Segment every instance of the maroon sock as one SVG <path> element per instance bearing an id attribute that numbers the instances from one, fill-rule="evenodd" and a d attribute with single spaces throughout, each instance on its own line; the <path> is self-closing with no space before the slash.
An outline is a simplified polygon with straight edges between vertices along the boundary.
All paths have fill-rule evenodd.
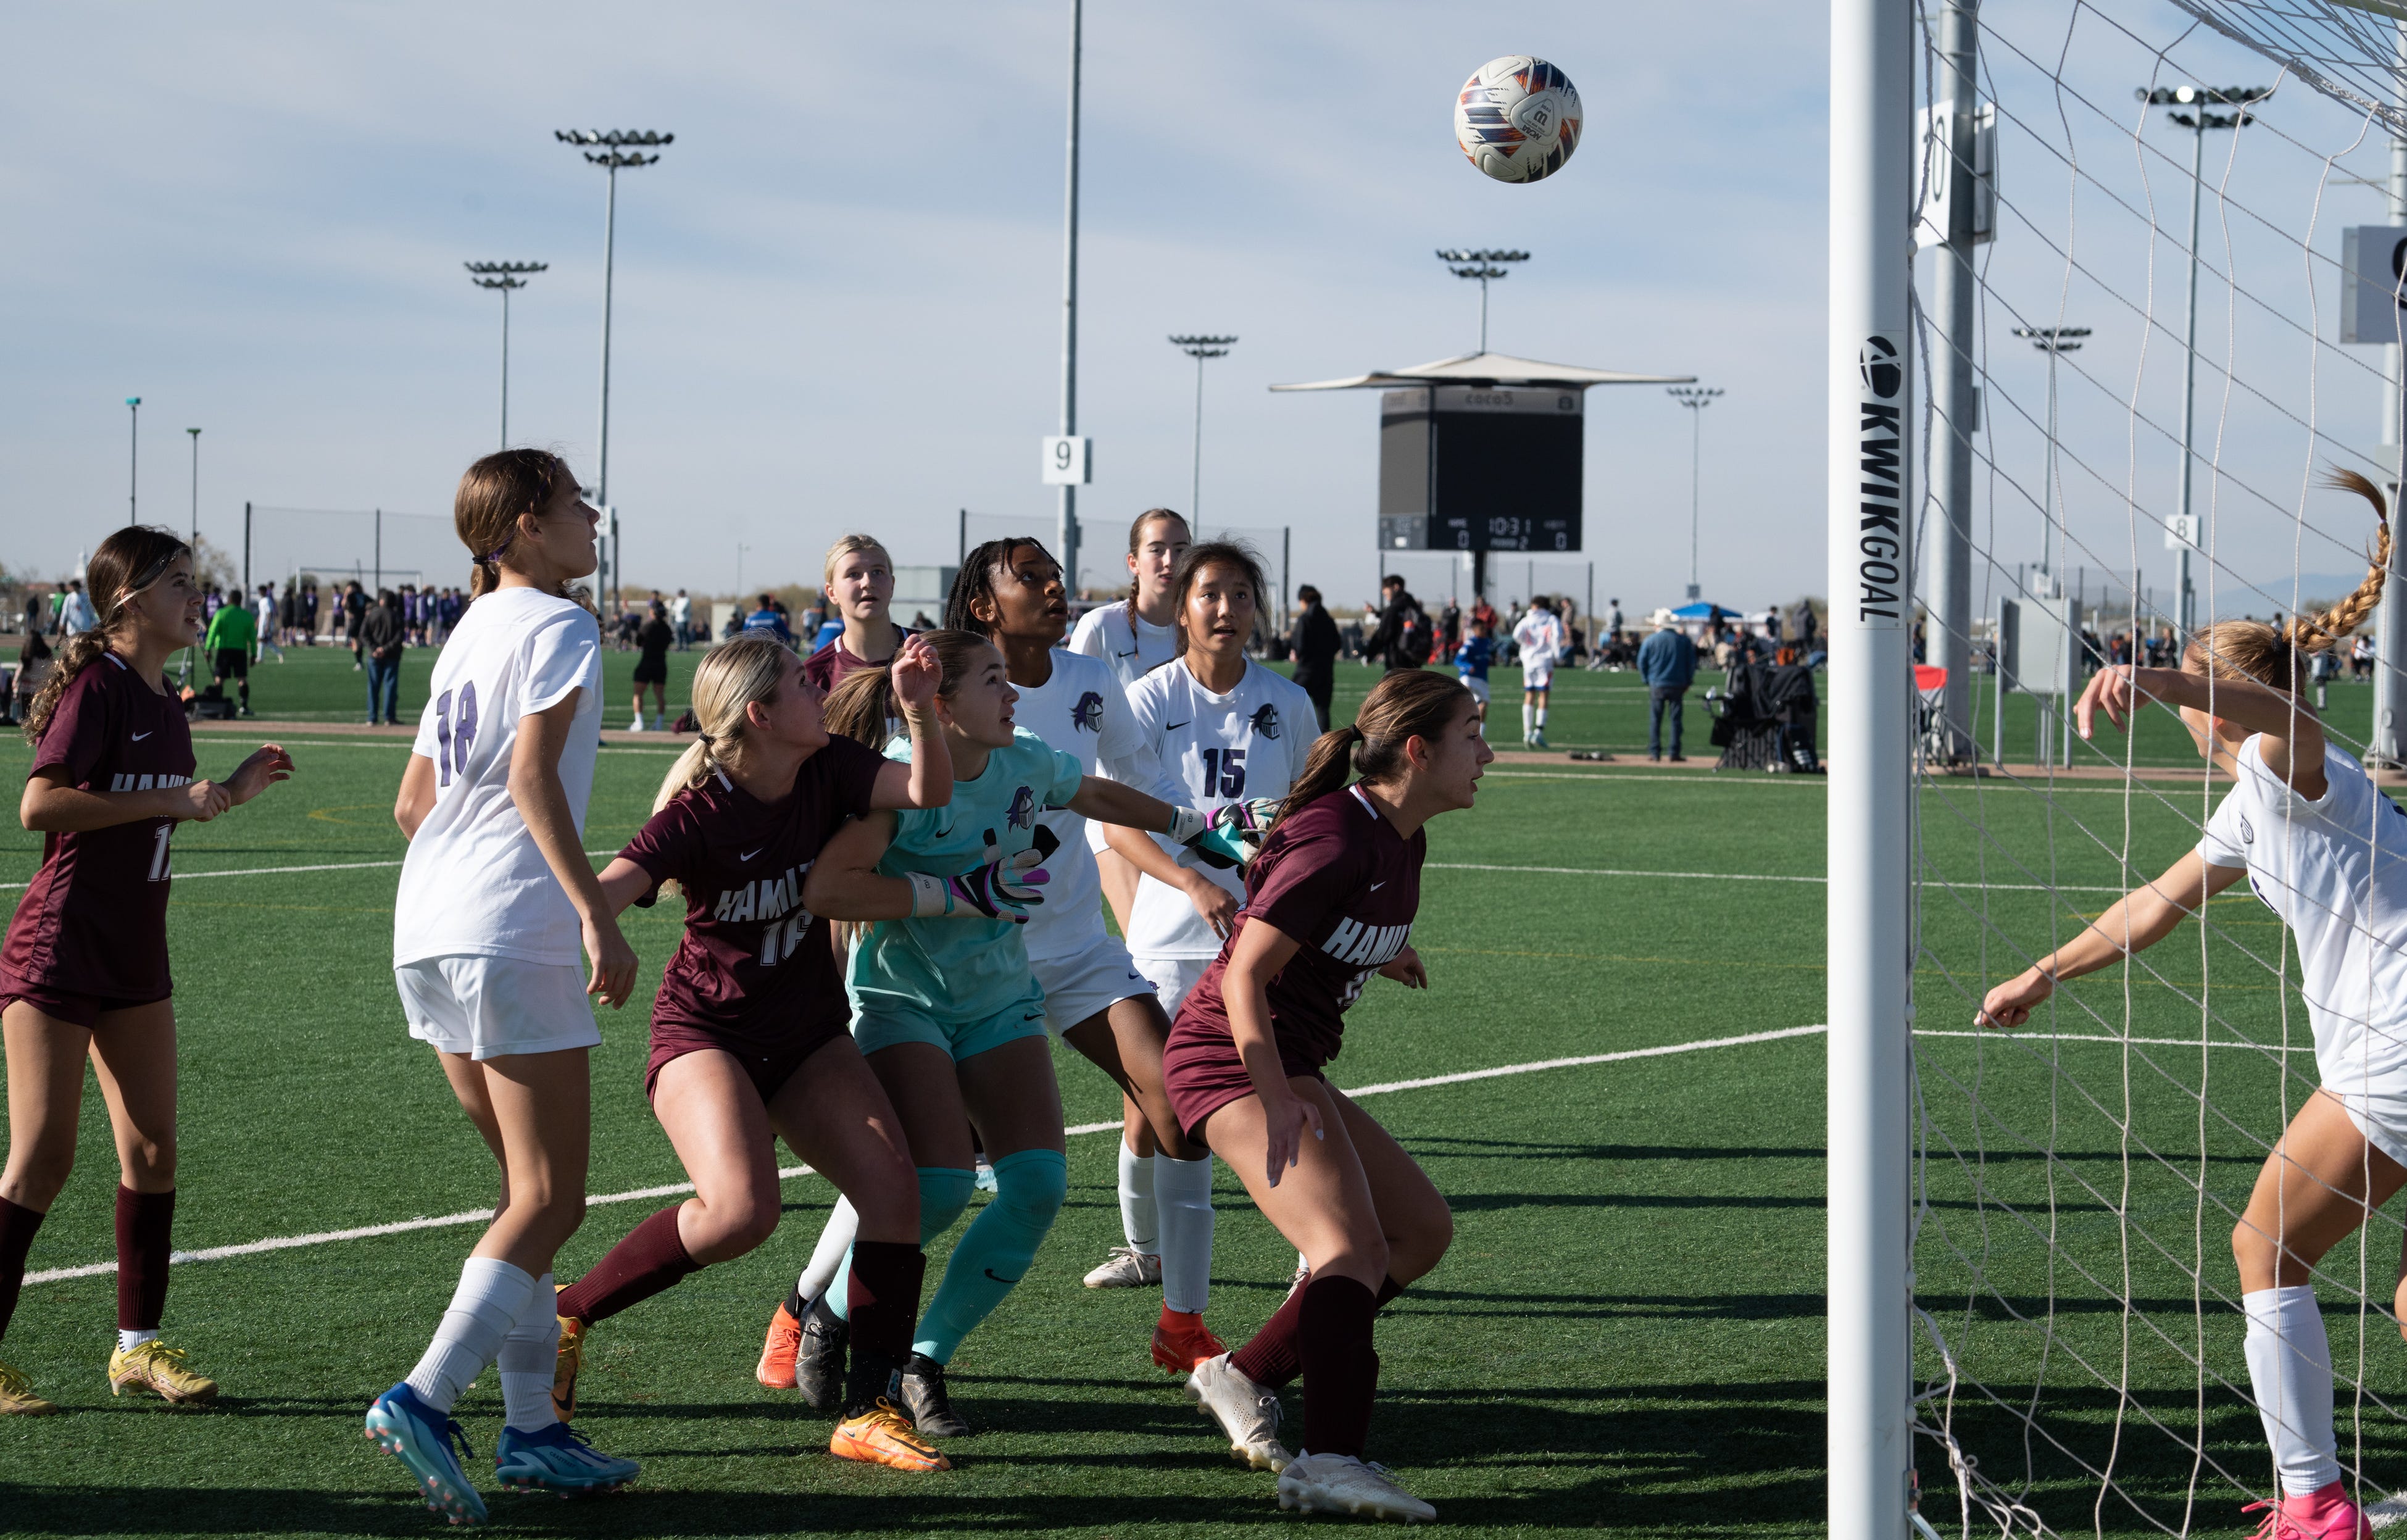
<path id="1" fill-rule="evenodd" d="M 850 1325 L 846 1411 L 849 1416 L 867 1409 L 878 1397 L 887 1394 L 891 1375 L 910 1353 L 926 1262 L 919 1247 L 905 1244 L 855 1241 L 847 1285 L 847 1309 Z"/>
<path id="2" fill-rule="evenodd" d="M 681 1202 L 650 1215 L 611 1249 L 600 1262 L 558 1296 L 556 1313 L 590 1324 L 608 1318 L 671 1287 L 699 1269 L 679 1238 L 677 1221 Z"/>
<path id="3" fill-rule="evenodd" d="M 17 1302 L 33 1237 L 45 1218 L 45 1213 L 26 1208 L 0 1197 L 0 1336 L 4 1336 Z"/>
<path id="4" fill-rule="evenodd" d="M 1231 1365 L 1258 1385 L 1269 1390 L 1290 1384 L 1303 1369 L 1298 1351 L 1297 1335 L 1304 1290 L 1292 1290 L 1279 1307 L 1252 1338 L 1232 1355 Z"/>
<path id="5" fill-rule="evenodd" d="M 1383 1309 L 1386 1305 L 1401 1295 L 1404 1290 L 1404 1286 L 1396 1281 L 1391 1275 L 1384 1277 L 1376 1297 L 1376 1307 Z"/>
<path id="6" fill-rule="evenodd" d="M 1373 1290 L 1352 1278 L 1333 1276 L 1314 1278 L 1303 1291 L 1298 1334 L 1304 1385 L 1305 1409 L 1302 1452 L 1362 1457 L 1380 1364 L 1372 1335 L 1378 1303 Z"/>
<path id="7" fill-rule="evenodd" d="M 156 1331 L 161 1321 L 167 1287 L 171 1249 L 170 1238 L 176 1197 L 174 1191 L 163 1193 L 137 1193 L 120 1186 L 116 1192 L 115 1225 L 119 1262 L 118 1284 L 118 1323 L 121 1330 Z"/>

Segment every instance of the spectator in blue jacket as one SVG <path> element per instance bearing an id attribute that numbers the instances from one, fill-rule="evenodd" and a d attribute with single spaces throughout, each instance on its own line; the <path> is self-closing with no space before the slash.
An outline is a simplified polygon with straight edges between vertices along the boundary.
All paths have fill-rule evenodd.
<path id="1" fill-rule="evenodd" d="M 1651 618 L 1656 630 L 1639 646 L 1638 671 L 1648 687 L 1650 698 L 1649 761 L 1662 760 L 1661 728 L 1667 706 L 1671 720 L 1670 761 L 1685 762 L 1682 747 L 1684 699 L 1697 670 L 1698 655 L 1695 644 L 1682 632 L 1670 609 L 1659 608 Z"/>
<path id="2" fill-rule="evenodd" d="M 767 635 L 790 649 L 795 646 L 795 639 L 785 617 L 776 606 L 774 595 L 763 593 L 759 596 L 758 607 L 745 620 L 742 629 L 748 633 Z"/>

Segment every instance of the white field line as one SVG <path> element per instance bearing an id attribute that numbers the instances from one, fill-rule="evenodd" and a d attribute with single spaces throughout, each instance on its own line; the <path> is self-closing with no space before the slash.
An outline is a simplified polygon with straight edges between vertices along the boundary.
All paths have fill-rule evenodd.
<path id="1" fill-rule="evenodd" d="M 1828 1029 L 1816 1024 L 1598 1054 L 1555 1059 L 1367 1086 L 1344 1092 L 1354 1098 L 1558 1069 L 1642 1059 L 1759 1043 L 1823 1033 Z M 491 1218 L 491 1210 L 477 1209 L 450 1215 L 254 1241 L 172 1254 L 172 1264 L 205 1262 L 434 1229 L 485 1223 Z M 693 1191 L 691 1183 L 674 1183 L 587 1197 L 588 1207 L 665 1197 Z M 108 1262 L 26 1273 L 22 1282 L 30 1285 L 115 1274 L 118 1264 Z M 1118 1132 L 1123 1124 L 1115 1120 L 1069 1126 L 1064 1133 L 1075 1137 Z M 803 1165 L 779 1169 L 778 1176 L 786 1180 L 815 1174 Z"/>
<path id="2" fill-rule="evenodd" d="M 1588 868 L 1485 863 L 1427 862 L 1424 869 L 1482 871 L 1665 880 L 1724 880 L 1823 884 L 1826 877 L 1810 875 L 1774 875 Z M 1977 885 L 1980 890 L 2005 891 L 2119 893 L 2127 891 L 2125 888 L 2072 885 L 2016 884 L 1990 882 Z"/>
<path id="3" fill-rule="evenodd" d="M 221 877 L 392 868 L 398 868 L 404 863 L 400 859 L 354 863 L 306 864 L 284 866 L 173 873 L 178 882 Z M 22 890 L 30 883 L 0 883 L 0 891 Z M 588 858 L 616 856 L 616 850 L 588 850 Z"/>

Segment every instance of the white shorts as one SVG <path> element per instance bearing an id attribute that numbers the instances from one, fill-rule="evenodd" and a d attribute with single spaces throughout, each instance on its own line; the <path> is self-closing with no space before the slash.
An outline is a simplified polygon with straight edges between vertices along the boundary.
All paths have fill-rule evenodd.
<path id="1" fill-rule="evenodd" d="M 1523 685 L 1524 691 L 1545 691 L 1550 689 L 1551 677 L 1555 663 L 1550 660 L 1545 663 L 1524 664 Z"/>
<path id="2" fill-rule="evenodd" d="M 393 972 L 410 1035 L 447 1052 L 466 1054 L 475 1060 L 597 1047 L 602 1039 L 585 987 L 589 977 L 582 967 L 482 955 L 449 955 L 397 966 Z"/>
<path id="3" fill-rule="evenodd" d="M 1135 966 L 1153 985 L 1166 1015 L 1175 1021 L 1180 1007 L 1216 959 L 1209 957 L 1147 957 L 1135 959 Z"/>
<path id="4" fill-rule="evenodd" d="M 1474 676 L 1461 676 L 1459 680 L 1473 695 L 1477 703 L 1483 707 L 1488 706 L 1490 698 L 1488 679 Z"/>
<path id="5" fill-rule="evenodd" d="M 2326 1077 L 2321 1091 L 2340 1102 L 2361 1134 L 2372 1145 L 2393 1160 L 2407 1165 L 2407 1088 L 2394 1077 L 2376 1077 L 2368 1081 L 2359 1073 L 2352 1072 L 2334 1083 L 2334 1077 Z"/>
<path id="6" fill-rule="evenodd" d="M 1044 991 L 1047 1029 L 1056 1036 L 1107 1009 L 1114 1003 L 1152 992 L 1152 983 L 1133 966 L 1123 942 L 1099 929 L 1088 946 L 1053 960 L 1031 960 L 1031 970 Z"/>

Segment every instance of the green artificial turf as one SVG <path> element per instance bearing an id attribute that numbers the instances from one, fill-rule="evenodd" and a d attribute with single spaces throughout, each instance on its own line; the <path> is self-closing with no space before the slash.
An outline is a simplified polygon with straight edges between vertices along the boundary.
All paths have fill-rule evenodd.
<path id="1" fill-rule="evenodd" d="M 1395 1091 L 1364 1102 L 1425 1162 L 1458 1215 L 1453 1252 L 1382 1319 L 1383 1389 L 1371 1449 L 1463 1532 L 1773 1536 L 1823 1533 L 1823 1044 L 1815 1034 Z M 2287 1102 L 2270 1054 L 2214 1049 L 2201 1141 L 2199 1049 L 2036 1041 L 1920 1039 L 1926 1174 L 1917 1289 L 1965 1375 L 1950 1426 L 1987 1476 L 2024 1488 L 2055 1529 L 2090 1531 L 2098 1485 L 2075 1462 L 2106 1463 L 2151 1519 L 2111 1495 L 2095 1528 L 2141 1534 L 2178 1510 L 2191 1459 L 2141 1414 L 2196 1424 L 2195 1374 L 2172 1347 L 2197 1337 L 2184 1261 L 2202 1255 L 2208 1368 L 2243 1385 L 2227 1232 Z M 579 1428 L 647 1467 L 634 1489 L 593 1503 L 493 1497 L 512 1530 L 569 1535 L 1256 1533 L 1297 1526 L 1146 1356 L 1155 1294 L 1085 1291 L 1078 1279 L 1119 1237 L 1109 1134 L 1071 1139 L 1071 1201 L 1027 1278 L 955 1360 L 954 1396 L 986 1433 L 952 1444 L 956 1472 L 918 1477 L 830 1459 L 826 1419 L 750 1380 L 762 1330 L 815 1237 L 833 1194 L 814 1177 L 787 1184 L 788 1220 L 767 1244 L 595 1329 Z M 1823 1021 L 1823 785 L 1813 778 L 1583 768 L 1560 761 L 1494 768 L 1474 808 L 1434 822 L 1417 941 L 1433 979 L 1426 994 L 1374 982 L 1354 1012 L 1333 1080 L 1350 1087 L 1812 1025 Z M 181 1249 L 455 1214 L 491 1201 L 491 1163 L 395 1009 L 388 966 L 398 835 L 388 815 L 406 745 L 290 733 L 295 779 L 221 820 L 178 831 L 170 922 L 182 1036 Z M 36 1535 L 424 1534 L 440 1526 L 358 1433 L 362 1409 L 421 1351 L 476 1230 L 457 1225 L 178 1266 L 167 1335 L 226 1387 L 218 1407 L 178 1411 L 106 1395 L 113 1279 L 29 1285 L 1 1353 L 71 1415 L 0 1423 L 0 1532 Z M 1921 794 L 1918 1024 L 1960 1031 L 1981 991 L 2192 842 L 2200 795 L 1948 780 Z M 2279 956 L 2269 915 L 2235 895 L 2151 959 L 2170 983 L 2104 975 L 2068 989 L 2054 1021 L 2062 1033 L 2198 1039 L 2204 967 L 2216 1037 L 2305 1040 L 2297 995 L 2247 952 Z M 648 991 L 606 1020 L 594 1068 L 594 1194 L 682 1179 L 640 1091 Z M 1295 1255 L 1221 1172 L 1212 1322 L 1234 1343 L 1275 1306 Z M 93 1092 L 74 1176 L 35 1247 L 36 1270 L 108 1261 L 113 1151 Z M 1620 675 L 1557 675 L 1556 740 L 1643 749 L 1645 696 Z M 640 824 L 670 748 L 605 748 L 585 843 L 613 848 Z M 2257 1489 L 2266 1464 L 2253 1411 L 2210 1380 L 2208 1453 Z M 663 1198 L 596 1205 L 558 1268 L 574 1277 Z M 1070 1120 L 1114 1119 L 1118 1096 L 1091 1066 L 1058 1059 Z M 668 908 L 630 912 L 629 934 L 653 980 L 677 933 Z M 1947 1462 L 1930 1441 L 1916 1450 L 1933 1521 L 1956 1533 Z M 2378 1318 L 2366 1344 L 2374 1388 L 2395 1382 L 2405 1349 Z M 491 1376 L 461 1407 L 482 1455 L 499 1421 Z M 228 769 L 257 735 L 205 729 L 202 773 Z M 2244 1495 L 2207 1473 L 2198 1523 L 2225 1528 Z M 33 874 L 39 839 L 0 833 L 0 883 Z M 2399 1464 L 2395 1423 L 2369 1420 L 2374 1468 Z M 1340 720 L 1377 676 L 1340 669 Z M 2376 1296 L 2399 1242 L 2393 1226 L 2373 1243 Z M 2334 1358 L 2355 1363 L 2354 1319 L 2334 1318 Z M 2161 720 L 2143 731 L 2172 764 L 2180 729 Z M 1989 1400 L 2025 1409 L 2038 1385 L 2040 1437 Z M 1917 1376 L 1944 1384 L 1942 1361 L 1917 1337 Z"/>

